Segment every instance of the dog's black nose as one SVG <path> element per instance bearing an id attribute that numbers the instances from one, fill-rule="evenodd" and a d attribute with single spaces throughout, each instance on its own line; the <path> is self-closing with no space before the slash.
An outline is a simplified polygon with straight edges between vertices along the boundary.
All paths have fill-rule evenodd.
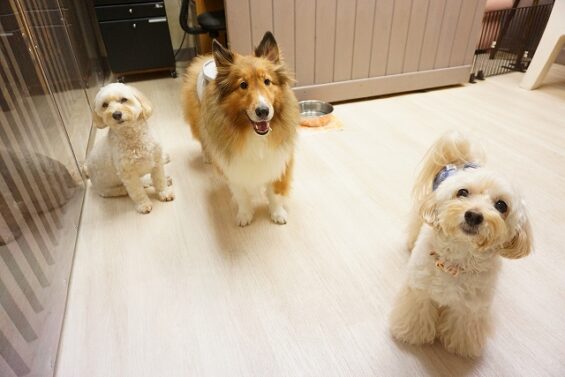
<path id="1" fill-rule="evenodd" d="M 260 106 L 255 109 L 256 116 L 262 119 L 266 118 L 269 114 L 269 108 L 266 106 Z"/>
<path id="2" fill-rule="evenodd" d="M 118 111 L 116 111 L 112 113 L 112 115 L 113 119 L 117 120 L 121 120 L 122 116 L 122 112 Z"/>
<path id="3" fill-rule="evenodd" d="M 483 214 L 472 211 L 466 211 L 465 214 L 465 220 L 467 224 L 472 226 L 476 226 L 482 223 L 484 218 L 483 219 Z"/>

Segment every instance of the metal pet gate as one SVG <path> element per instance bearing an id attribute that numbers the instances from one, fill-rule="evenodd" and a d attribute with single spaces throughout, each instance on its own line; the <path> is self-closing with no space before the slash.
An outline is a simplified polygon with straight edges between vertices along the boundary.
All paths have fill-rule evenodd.
<path id="1" fill-rule="evenodd" d="M 542 36 L 553 6 L 553 1 L 544 4 L 534 1 L 534 5 L 525 7 L 517 7 L 519 0 L 515 0 L 513 7 L 509 9 L 486 12 L 484 16 L 481 36 L 476 50 L 470 78 L 470 82 L 475 82 L 475 79 L 481 79 L 513 71 L 525 72 L 529 65 Z"/>

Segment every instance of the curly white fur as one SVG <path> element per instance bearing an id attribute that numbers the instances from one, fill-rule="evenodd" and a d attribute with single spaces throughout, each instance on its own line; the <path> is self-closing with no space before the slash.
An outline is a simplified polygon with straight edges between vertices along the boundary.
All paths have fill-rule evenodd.
<path id="1" fill-rule="evenodd" d="M 141 179 L 145 175 L 149 173 L 160 201 L 170 201 L 174 199 L 174 191 L 168 186 L 164 171 L 164 165 L 167 161 L 162 152 L 162 148 L 153 135 L 147 123 L 147 119 L 151 116 L 152 110 L 151 105 L 147 98 L 135 88 L 119 83 L 112 83 L 102 88 L 95 97 L 93 118 L 94 124 L 100 129 L 109 127 L 108 133 L 94 145 L 84 167 L 85 172 L 90 179 L 94 190 L 103 197 L 109 197 L 129 195 L 136 205 L 136 210 L 141 213 L 150 213 L 152 206 Z"/>
<path id="2" fill-rule="evenodd" d="M 408 245 L 412 252 L 408 267 L 408 278 L 394 305 L 390 319 L 391 331 L 394 337 L 407 343 L 416 345 L 434 342 L 438 337 L 448 351 L 467 357 L 477 357 L 481 354 L 489 328 L 489 312 L 500 264 L 499 255 L 509 258 L 522 258 L 530 252 L 532 239 L 527 213 L 518 192 L 501 177 L 485 168 L 461 170 L 441 183 L 436 191 L 432 191 L 432 182 L 436 174 L 447 164 L 461 165 L 471 162 L 483 163 L 483 155 L 479 148 L 460 133 L 453 132 L 445 135 L 433 145 L 424 161 L 422 170 L 414 188 L 416 203 L 412 216 L 408 237 Z M 471 226 L 465 216 L 469 211 L 481 215 L 481 222 Z M 502 206 L 498 201 L 503 201 L 507 207 Z"/>

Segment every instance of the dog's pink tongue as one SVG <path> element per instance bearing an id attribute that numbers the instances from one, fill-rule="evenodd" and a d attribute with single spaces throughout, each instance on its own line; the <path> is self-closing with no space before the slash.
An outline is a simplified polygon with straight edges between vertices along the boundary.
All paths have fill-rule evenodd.
<path id="1" fill-rule="evenodd" d="M 258 122 L 254 123 L 254 127 L 257 133 L 262 134 L 264 134 L 268 132 L 269 130 L 269 122 L 265 121 L 261 121 L 263 122 Z"/>

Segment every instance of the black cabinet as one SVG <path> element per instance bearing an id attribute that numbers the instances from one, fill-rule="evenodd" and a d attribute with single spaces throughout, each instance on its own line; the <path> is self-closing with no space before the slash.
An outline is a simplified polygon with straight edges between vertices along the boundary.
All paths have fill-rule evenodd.
<path id="1" fill-rule="evenodd" d="M 166 11 L 163 1 L 151 2 L 139 0 L 94 0 L 96 15 L 107 52 L 109 64 L 113 72 L 119 74 L 124 74 L 147 71 L 168 70 L 176 77 L 174 56 L 169 33 Z"/>

